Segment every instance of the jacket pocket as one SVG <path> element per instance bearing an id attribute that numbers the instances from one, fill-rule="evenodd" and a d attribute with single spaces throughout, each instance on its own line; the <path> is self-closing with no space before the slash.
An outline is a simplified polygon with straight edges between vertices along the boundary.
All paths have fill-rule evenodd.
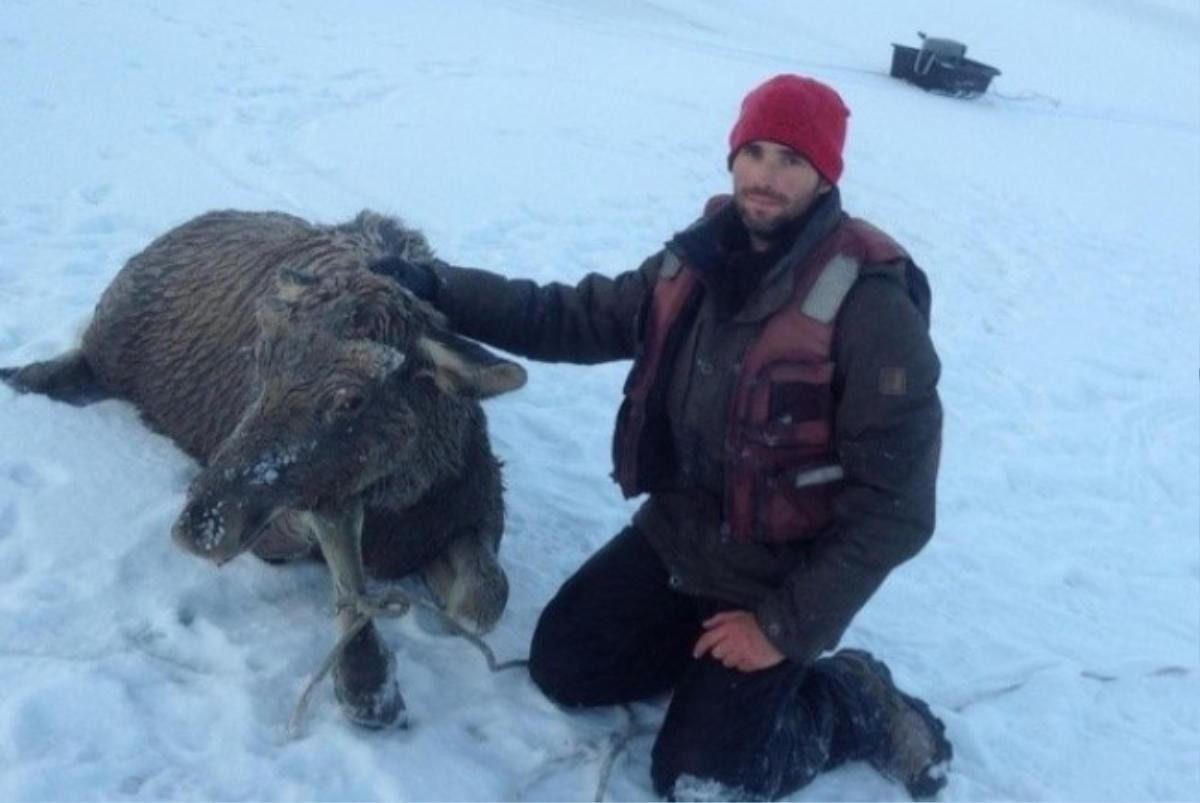
<path id="1" fill-rule="evenodd" d="M 763 474 L 756 488 L 756 533 L 759 540 L 774 542 L 812 538 L 821 535 L 832 520 L 832 499 L 841 486 L 842 471 L 839 465 L 826 461 L 786 461 Z"/>
<path id="2" fill-rule="evenodd" d="M 833 374 L 833 362 L 810 363 L 778 363 L 768 366 L 756 387 L 757 393 L 754 399 L 751 422 L 747 434 L 751 441 L 770 448 L 780 447 L 825 446 L 831 440 L 832 403 L 830 385 Z"/>
<path id="3" fill-rule="evenodd" d="M 771 364 L 763 371 L 757 384 L 751 419 L 746 429 L 750 461 L 754 468 L 753 495 L 754 539 L 775 543 L 819 536 L 831 521 L 831 497 L 841 485 L 841 467 L 837 464 L 832 444 L 832 403 L 831 384 L 834 367 L 831 361 L 807 363 L 793 362 Z"/>

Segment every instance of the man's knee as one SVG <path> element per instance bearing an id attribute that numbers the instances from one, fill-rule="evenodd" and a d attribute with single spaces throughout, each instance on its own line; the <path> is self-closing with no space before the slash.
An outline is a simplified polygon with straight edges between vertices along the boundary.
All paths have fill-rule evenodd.
<path id="1" fill-rule="evenodd" d="M 531 642 L 529 660 L 529 671 L 531 679 L 547 698 L 562 706 L 575 707 L 586 705 L 587 701 L 580 684 L 581 666 L 587 663 L 578 653 L 577 645 L 573 644 L 571 632 L 563 604 L 559 597 L 555 597 L 543 611 L 539 619 Z"/>
<path id="2" fill-rule="evenodd" d="M 825 765 L 825 756 L 820 755 L 824 745 L 798 743 L 789 735 L 741 745 L 688 742 L 664 743 L 661 733 L 652 753 L 650 774 L 656 795 L 668 800 L 774 800 L 791 793 L 808 783 Z M 779 722 L 780 730 L 788 730 L 788 723 Z"/>
<path id="3" fill-rule="evenodd" d="M 652 752 L 651 775 L 656 793 L 666 798 L 696 799 L 699 795 L 714 799 L 774 799 L 806 784 L 827 762 L 828 735 L 816 728 L 797 698 L 804 670 L 789 664 L 747 674 L 725 668 L 711 658 L 698 660 L 676 693 Z"/>
<path id="4" fill-rule="evenodd" d="M 773 790 L 766 791 L 761 787 L 765 779 L 755 776 L 749 778 L 745 772 L 731 772 L 729 766 L 733 757 L 728 751 L 720 752 L 712 749 L 715 745 L 686 740 L 672 739 L 669 733 L 660 733 L 651 754 L 650 776 L 655 794 L 664 800 L 745 800 L 774 798 Z"/>

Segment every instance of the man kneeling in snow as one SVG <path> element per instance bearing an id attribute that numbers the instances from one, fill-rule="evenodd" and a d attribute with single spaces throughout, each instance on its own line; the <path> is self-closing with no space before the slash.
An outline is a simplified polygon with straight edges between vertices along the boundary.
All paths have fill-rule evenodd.
<path id="1" fill-rule="evenodd" d="M 544 694 L 567 707 L 609 705 L 675 692 L 652 754 L 652 778 L 658 795 L 683 798 L 716 781 L 741 798 L 775 798 L 794 792 L 819 772 L 851 759 L 865 759 L 917 797 L 933 796 L 943 785 L 951 749 L 942 724 L 922 701 L 898 691 L 884 665 L 864 651 L 845 649 L 823 658 L 891 569 L 920 551 L 932 533 L 942 412 L 935 385 L 941 368 L 928 334 L 930 295 L 926 278 L 900 246 L 879 230 L 842 212 L 838 188 L 848 112 L 837 92 L 813 79 L 781 74 L 748 94 L 729 139 L 733 195 L 711 199 L 701 217 L 635 270 L 612 277 L 588 275 L 576 287 L 546 286 L 440 263 L 429 269 L 394 260 L 380 268 L 444 311 L 459 332 L 531 359 L 585 363 L 634 358 L 614 436 L 615 478 L 626 495 L 650 494 L 629 525 L 583 565 L 548 604 L 533 635 L 529 671 Z"/>

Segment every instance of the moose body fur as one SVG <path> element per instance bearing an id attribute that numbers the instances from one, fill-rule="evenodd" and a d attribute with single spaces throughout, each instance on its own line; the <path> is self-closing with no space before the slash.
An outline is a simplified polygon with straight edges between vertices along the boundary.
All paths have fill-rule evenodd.
<path id="1" fill-rule="evenodd" d="M 52 360 L 0 372 L 16 389 L 37 391 L 75 403 L 113 396 L 133 402 L 150 426 L 167 435 L 203 465 L 172 534 L 183 549 L 221 564 L 250 548 L 266 559 L 279 560 L 319 552 L 330 566 L 340 610 L 346 611 L 365 595 L 365 574 L 394 579 L 421 570 L 436 600 L 465 627 L 482 632 L 495 623 L 507 599 L 507 580 L 495 556 L 504 526 L 500 471 L 489 444 L 480 398 L 520 387 L 524 370 L 454 336 L 438 313 L 392 281 L 368 270 L 377 261 L 398 257 L 421 263 L 434 257 L 423 235 L 390 218 L 365 211 L 346 225 L 320 226 L 286 214 L 226 211 L 205 214 L 167 233 L 129 260 L 102 296 L 79 349 Z M 370 624 L 355 636 L 335 671 L 338 696 L 351 719 L 374 728 L 399 722 L 404 708 L 392 677 L 391 656 Z"/>

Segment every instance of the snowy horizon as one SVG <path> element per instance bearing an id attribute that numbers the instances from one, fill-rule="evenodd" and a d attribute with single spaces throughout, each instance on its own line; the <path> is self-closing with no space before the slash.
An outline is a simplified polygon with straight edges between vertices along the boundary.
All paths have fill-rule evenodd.
<path id="1" fill-rule="evenodd" d="M 332 224 L 370 208 L 422 229 L 443 260 L 548 282 L 633 269 L 728 186 L 725 141 L 744 92 L 775 73 L 800 71 L 834 85 L 852 110 L 841 191 L 845 207 L 894 235 L 930 276 L 946 418 L 936 535 L 923 553 L 894 572 L 853 623 L 842 644 L 872 650 L 945 721 L 956 752 L 943 800 L 1187 800 L 1200 798 L 1200 6 L 1193 0 L 912 0 L 862 5 L 755 0 L 734 6 L 709 0 L 351 0 L 334 7 L 300 0 L 104 3 L 81 0 L 0 1 L 0 367 L 49 358 L 71 347 L 103 290 L 125 261 L 170 228 L 210 209 L 277 210 Z M 543 698 L 522 671 L 490 674 L 478 652 L 419 613 L 380 622 L 412 720 L 408 731 L 364 732 L 343 718 L 327 681 L 316 690 L 301 738 L 283 732 L 305 682 L 336 639 L 327 574 L 319 565 L 272 567 L 245 555 L 219 570 L 173 547 L 168 534 L 197 466 L 119 400 L 77 408 L 0 388 L 0 746 L 0 800 L 150 799 L 591 800 L 609 740 L 626 726 L 620 709 L 566 713 Z M 587 367 L 523 362 L 529 385 L 485 404 L 493 445 L 505 465 L 507 524 L 500 554 L 511 584 L 509 607 L 487 641 L 501 660 L 524 657 L 538 613 L 564 579 L 625 523 L 633 509 L 609 478 L 609 441 L 627 363 Z M 969 102 L 932 95 L 887 76 L 892 43 L 915 44 L 918 30 L 967 42 L 968 56 L 1003 70 L 987 95 Z M 904 791 L 859 762 L 823 775 L 789 800 L 903 800 Z M 606 799 L 650 800 L 649 736 L 636 737 L 615 761 Z M 635 705 L 639 723 L 659 723 L 665 700 Z"/>

